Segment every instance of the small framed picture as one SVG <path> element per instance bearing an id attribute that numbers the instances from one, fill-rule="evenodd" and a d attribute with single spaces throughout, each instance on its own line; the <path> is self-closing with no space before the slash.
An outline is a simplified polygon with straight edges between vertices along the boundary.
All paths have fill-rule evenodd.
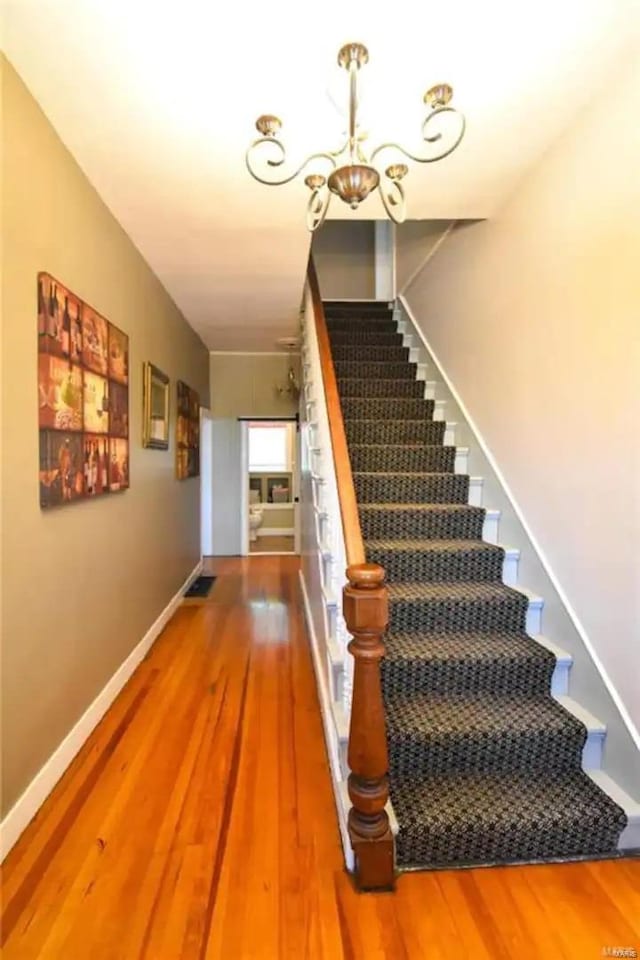
<path id="1" fill-rule="evenodd" d="M 151 363 L 145 362 L 143 372 L 143 447 L 167 450 L 169 447 L 169 377 Z"/>

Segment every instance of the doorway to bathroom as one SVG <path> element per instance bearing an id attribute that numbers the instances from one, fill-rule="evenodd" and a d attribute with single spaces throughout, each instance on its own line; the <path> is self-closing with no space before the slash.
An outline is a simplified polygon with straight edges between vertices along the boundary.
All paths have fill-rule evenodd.
<path id="1" fill-rule="evenodd" d="M 243 555 L 290 554 L 299 553 L 298 517 L 299 513 L 299 484 L 298 457 L 299 435 L 297 418 L 280 419 L 256 419 L 242 421 L 242 475 L 244 479 L 244 493 L 241 500 L 242 506 Z"/>

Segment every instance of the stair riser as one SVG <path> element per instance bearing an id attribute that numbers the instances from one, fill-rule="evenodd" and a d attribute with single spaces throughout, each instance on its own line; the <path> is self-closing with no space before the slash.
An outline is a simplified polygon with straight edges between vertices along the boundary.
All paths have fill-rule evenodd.
<path id="1" fill-rule="evenodd" d="M 366 362 L 358 361 L 336 361 L 334 365 L 336 376 L 339 380 L 350 378 L 363 379 L 389 379 L 393 380 L 404 379 L 412 381 L 417 379 L 417 365 L 410 363 L 387 363 L 379 361 L 370 361 Z"/>
<path id="2" fill-rule="evenodd" d="M 361 527 L 364 539 L 480 539 L 484 523 L 484 511 L 480 508 L 466 509 L 459 511 L 431 511 L 425 512 L 409 510 L 387 512 L 383 510 L 367 511 L 366 507 L 361 507 L 360 512 Z"/>
<path id="3" fill-rule="evenodd" d="M 367 562 L 377 563 L 385 568 L 387 582 L 407 582 L 418 580 L 432 583 L 441 582 L 501 582 L 503 567 L 503 551 L 498 548 L 491 552 L 486 551 L 426 552 L 410 552 L 366 548 Z"/>
<path id="4" fill-rule="evenodd" d="M 504 658 L 489 659 L 478 662 L 465 662 L 463 670 L 457 661 L 444 662 L 440 661 L 409 660 L 395 661 L 388 658 L 382 662 L 383 691 L 403 690 L 407 694 L 427 693 L 440 694 L 485 693 L 489 695 L 499 695 L 505 693 L 544 693 L 548 691 L 554 666 L 553 662 L 537 658 L 509 661 Z"/>
<path id="5" fill-rule="evenodd" d="M 451 474 L 435 474 L 420 476 L 401 475 L 390 477 L 368 473 L 354 473 L 354 481 L 357 499 L 360 504 L 373 503 L 394 503 L 463 504 L 467 503 L 469 494 L 469 477 Z"/>
<path id="6" fill-rule="evenodd" d="M 420 420 L 428 421 L 433 419 L 434 409 L 434 402 L 417 398 L 405 398 L 401 399 L 383 398 L 341 398 L 341 405 L 343 416 L 345 420 L 369 419 Z"/>
<path id="7" fill-rule="evenodd" d="M 468 463 L 469 455 L 468 448 L 464 447 L 454 447 L 455 451 L 454 466 L 453 468 L 455 473 L 460 474 L 467 474 L 469 471 Z"/>
<path id="8" fill-rule="evenodd" d="M 427 445 L 435 445 L 442 444 L 445 432 L 445 424 L 422 420 L 416 421 L 403 421 L 364 420 L 362 421 L 347 421 L 345 427 L 349 446 L 361 444 L 376 444 L 383 445 L 412 444 L 419 443 Z"/>
<path id="9" fill-rule="evenodd" d="M 496 510 L 487 510 L 485 513 L 481 536 L 487 543 L 498 544 L 499 539 L 500 512 Z"/>
<path id="10" fill-rule="evenodd" d="M 456 631 L 463 632 L 467 630 L 482 632 L 495 630 L 506 631 L 516 631 L 525 630 L 526 623 L 527 601 L 516 596 L 500 602 L 486 599 L 466 599 L 457 602 L 425 599 L 407 600 L 390 599 L 390 621 L 391 629 L 396 632 L 435 631 Z"/>
<path id="11" fill-rule="evenodd" d="M 418 473 L 428 472 L 453 473 L 456 452 L 455 448 L 440 446 L 422 446 L 413 449 L 407 446 L 369 446 L 351 445 L 349 451 L 352 470 L 356 472 L 395 472 Z"/>
<path id="12" fill-rule="evenodd" d="M 345 379 L 338 382 L 340 398 L 353 397 L 382 397 L 394 399 L 406 397 L 424 399 L 425 390 L 423 382 L 416 380 L 410 380 L 405 378 L 397 380 L 377 380 L 373 378 L 363 379 Z"/>
<path id="13" fill-rule="evenodd" d="M 529 863 L 533 860 L 580 858 L 588 851 L 593 856 L 611 853 L 611 832 L 597 820 L 582 819 L 573 823 L 560 825 L 555 833 L 541 832 L 537 825 L 523 826 L 516 824 L 504 835 L 488 827 L 484 829 L 461 822 L 455 831 L 447 830 L 440 832 L 432 829 L 425 835 L 424 826 L 416 828 L 398 812 L 398 806 L 392 791 L 391 798 L 402 827 L 397 839 L 396 858 L 399 865 L 407 869 L 416 863 L 433 868 L 455 866 L 485 865 L 489 863 Z"/>
<path id="14" fill-rule="evenodd" d="M 580 766 L 583 747 L 587 731 L 578 727 L 575 731 L 534 729 L 527 732 L 514 732 L 509 736 L 489 736 L 480 732 L 467 731 L 463 733 L 446 735 L 436 731 L 429 737 L 412 737 L 405 734 L 396 736 L 393 730 L 388 730 L 388 745 L 390 758 L 390 773 L 392 778 L 434 776 L 464 772 L 482 773 L 544 770 L 571 771 Z"/>
<path id="15" fill-rule="evenodd" d="M 363 356 L 363 345 L 341 345 L 333 344 L 331 349 L 334 362 L 347 361 L 360 361 L 364 360 L 390 363 L 409 362 L 410 354 L 409 349 L 402 346 L 393 347 L 387 346 L 367 347 L 366 356 Z"/>

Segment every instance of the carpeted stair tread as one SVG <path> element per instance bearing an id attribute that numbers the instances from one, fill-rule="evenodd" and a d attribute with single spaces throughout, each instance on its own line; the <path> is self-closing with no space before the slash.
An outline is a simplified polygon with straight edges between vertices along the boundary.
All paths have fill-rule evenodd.
<path id="1" fill-rule="evenodd" d="M 385 638 L 386 653 L 381 666 L 385 695 L 393 696 L 395 691 L 437 693 L 545 693 L 549 691 L 551 677 L 556 664 L 553 654 L 522 631 L 502 632 L 436 632 L 396 633 L 392 631 Z"/>
<path id="2" fill-rule="evenodd" d="M 501 547 L 478 540 L 401 539 L 397 540 L 365 540 L 365 549 L 368 563 L 377 563 L 384 567 L 389 583 L 414 577 L 426 582 L 445 581 L 501 581 L 504 551 Z"/>
<path id="3" fill-rule="evenodd" d="M 442 583 L 406 582 L 389 585 L 390 598 L 392 602 L 408 599 L 412 600 L 416 599 L 428 601 L 435 600 L 458 600 L 463 601 L 468 599 L 499 600 L 506 598 L 513 598 L 526 607 L 528 602 L 526 595 L 502 583 L 460 583 L 455 581 Z"/>
<path id="4" fill-rule="evenodd" d="M 385 397 L 393 400 L 403 397 L 411 397 L 424 398 L 425 388 L 424 381 L 405 379 L 371 378 L 347 378 L 338 380 L 340 398 L 353 397 L 367 398 L 372 397 Z"/>
<path id="5" fill-rule="evenodd" d="M 356 494 L 359 504 L 395 502 L 400 499 L 410 503 L 422 502 L 431 504 L 444 503 L 467 504 L 469 492 L 469 477 L 465 475 L 439 472 L 419 472 L 411 474 L 394 472 L 366 472 L 354 471 L 353 476 Z"/>
<path id="6" fill-rule="evenodd" d="M 338 318 L 326 318 L 327 327 L 330 332 L 349 331 L 356 327 L 359 330 L 366 330 L 374 332 L 386 333 L 390 332 L 393 333 L 397 332 L 397 324 L 392 318 L 382 316 L 356 319 Z"/>
<path id="7" fill-rule="evenodd" d="M 339 381 L 349 378 L 370 378 L 399 379 L 416 380 L 417 365 L 413 363 L 392 361 L 388 362 L 377 360 L 346 360 L 344 361 L 336 361 L 334 365 L 336 376 Z"/>
<path id="8" fill-rule="evenodd" d="M 409 348 L 404 346 L 368 345 L 365 350 L 362 344 L 331 344 L 332 358 L 336 361 L 371 360 L 369 361 L 400 362 L 409 360 Z"/>
<path id="9" fill-rule="evenodd" d="M 356 345 L 379 346 L 394 346 L 399 347 L 403 345 L 403 339 L 402 334 L 395 332 L 379 332 L 363 328 L 354 327 L 347 330 L 328 330 L 331 345 Z"/>
<path id="10" fill-rule="evenodd" d="M 528 603 L 525 595 L 503 584 L 482 582 L 410 583 L 392 583 L 388 584 L 391 628 L 398 631 L 431 630 L 449 630 L 456 632 L 471 630 L 487 631 L 498 630 L 524 630 Z"/>
<path id="11" fill-rule="evenodd" d="M 485 513 L 484 508 L 463 504 L 449 504 L 399 503 L 395 502 L 383 503 L 359 503 L 359 512 L 362 534 L 365 539 L 413 539 L 417 537 L 425 539 L 451 539 L 457 537 L 464 539 L 481 539 Z"/>
<path id="12" fill-rule="evenodd" d="M 626 822 L 625 813 L 581 770 L 565 771 L 537 771 L 533 777 L 527 772 L 450 774 L 391 781 L 391 799 L 401 827 L 397 840 L 397 860 L 402 867 L 426 866 L 436 867 L 504 862 L 525 862 L 603 854 L 615 852 L 618 837 Z"/>
<path id="13" fill-rule="evenodd" d="M 349 446 L 353 444 L 374 444 L 383 445 L 407 443 L 416 444 L 434 445 L 443 443 L 446 426 L 445 421 L 423 420 L 409 420 L 363 419 L 361 420 L 345 420 L 345 429 Z"/>
<path id="14" fill-rule="evenodd" d="M 557 769 L 570 770 L 578 766 L 587 733 L 585 727 L 547 694 L 527 695 L 521 693 L 516 695 L 458 694 L 414 691 L 391 695 L 385 689 L 385 710 L 392 777 L 424 776 L 448 772 Z"/>
<path id="15" fill-rule="evenodd" d="M 370 397 L 340 397 L 344 421 L 377 418 L 390 419 L 432 420 L 434 409 L 434 401 L 417 397 L 386 397 L 382 398 Z"/>
<path id="16" fill-rule="evenodd" d="M 374 318 L 391 318 L 393 314 L 393 305 L 384 300 L 365 301 L 345 300 L 329 300 L 324 302 L 325 317 L 329 320 L 336 318 L 346 318 L 352 323 L 358 323 L 361 319 Z"/>
<path id="17" fill-rule="evenodd" d="M 395 472 L 412 473 L 453 472 L 455 463 L 456 448 L 450 445 L 436 444 L 389 444 L 349 444 L 349 452 L 352 470 L 363 472 Z"/>

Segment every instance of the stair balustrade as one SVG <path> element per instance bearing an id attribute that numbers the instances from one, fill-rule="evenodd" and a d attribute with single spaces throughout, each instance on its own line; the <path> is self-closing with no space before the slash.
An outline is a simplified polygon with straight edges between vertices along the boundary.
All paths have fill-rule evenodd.
<path id="1" fill-rule="evenodd" d="M 388 594 L 383 567 L 367 564 L 327 327 L 314 264 L 309 258 L 306 295 L 311 301 L 310 320 L 303 327 L 303 371 L 308 430 L 307 446 L 314 496 L 317 532 L 322 554 L 323 580 L 331 618 L 328 633 L 344 659 L 341 698 L 344 715 L 349 718 L 348 761 L 348 791 L 351 804 L 348 816 L 348 832 L 354 855 L 354 876 L 361 890 L 390 889 L 394 884 L 394 853 L 393 838 L 385 806 L 388 799 L 388 758 L 379 660 L 384 656 L 383 636 L 388 622 Z"/>

